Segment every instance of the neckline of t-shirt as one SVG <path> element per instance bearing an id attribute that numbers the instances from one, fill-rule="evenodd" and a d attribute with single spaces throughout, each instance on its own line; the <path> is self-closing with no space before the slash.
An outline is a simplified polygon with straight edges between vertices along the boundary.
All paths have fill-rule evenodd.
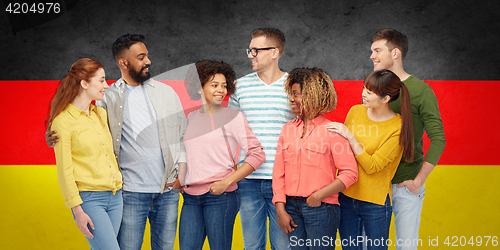
<path id="1" fill-rule="evenodd" d="M 286 81 L 281 79 L 285 77 L 289 73 L 285 72 L 284 71 L 285 74 L 277 80 L 274 82 L 270 84 L 269 85 L 264 82 L 259 76 L 256 71 L 255 73 L 256 77 L 259 79 L 260 83 L 264 85 L 265 86 L 270 87 L 274 85 L 280 83 L 278 82 L 282 82 Z"/>

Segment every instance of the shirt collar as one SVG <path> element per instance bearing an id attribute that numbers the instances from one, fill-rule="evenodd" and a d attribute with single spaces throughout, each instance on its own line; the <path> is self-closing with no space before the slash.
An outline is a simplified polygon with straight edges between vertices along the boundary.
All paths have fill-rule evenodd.
<path id="1" fill-rule="evenodd" d="M 324 115 L 320 114 L 315 118 L 309 121 L 312 125 L 312 127 L 314 127 L 320 124 L 326 117 Z M 303 124 L 302 116 L 300 116 L 298 122 L 295 122 L 295 126 L 297 127 L 302 124 Z"/>
<path id="2" fill-rule="evenodd" d="M 81 116 L 79 115 L 87 115 L 87 113 L 83 111 L 80 110 L 76 107 L 70 103 L 65 109 L 70 115 L 76 119 L 77 119 Z M 90 104 L 90 109 L 89 107 L 90 114 L 95 113 L 96 113 L 96 106 L 92 104 Z"/>
<path id="3" fill-rule="evenodd" d="M 121 78 L 115 82 L 115 85 L 120 88 L 125 87 L 125 83 L 126 84 L 124 79 L 122 78 Z M 154 87 L 153 82 L 155 81 L 151 78 L 144 82 L 145 85 L 150 85 L 148 86 Z"/>

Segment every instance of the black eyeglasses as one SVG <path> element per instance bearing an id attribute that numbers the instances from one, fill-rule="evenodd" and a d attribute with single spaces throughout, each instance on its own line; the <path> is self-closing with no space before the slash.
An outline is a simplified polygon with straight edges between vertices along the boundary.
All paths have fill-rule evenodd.
<path id="1" fill-rule="evenodd" d="M 277 47 L 267 47 L 265 48 L 258 48 L 246 49 L 247 55 L 251 54 L 252 56 L 256 57 L 258 55 L 258 51 L 263 50 L 277 49 L 275 48 Z"/>

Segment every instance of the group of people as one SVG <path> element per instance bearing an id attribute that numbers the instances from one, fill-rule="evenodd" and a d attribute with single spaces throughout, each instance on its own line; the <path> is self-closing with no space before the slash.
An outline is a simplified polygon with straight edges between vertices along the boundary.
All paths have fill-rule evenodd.
<path id="1" fill-rule="evenodd" d="M 371 41 L 371 58 L 375 70 L 365 78 L 361 104 L 353 106 L 347 116 L 344 124 L 328 120 L 324 115 L 334 110 L 337 103 L 337 95 L 331 79 L 326 72 L 318 68 L 297 68 L 288 73 L 280 71 L 278 63 L 285 50 L 285 36 L 280 30 L 273 28 L 260 28 L 253 31 L 247 54 L 254 72 L 238 79 L 230 65 L 223 62 L 205 60 L 197 62 L 187 73 L 185 85 L 192 100 L 201 100 L 201 107 L 185 116 L 179 97 L 171 87 L 150 78 L 150 62 L 143 35 L 123 35 L 112 46 L 113 56 L 121 72 L 121 78 L 108 87 L 103 66 L 95 60 L 85 58 L 76 61 L 61 82 L 53 99 L 45 137 L 48 145 L 54 147 L 61 190 L 79 228 L 93 249 L 141 249 L 146 222 L 150 221 L 152 249 L 173 249 L 176 233 L 180 191 L 184 199 L 179 224 L 179 244 L 181 249 L 202 249 L 206 237 L 211 249 L 231 249 L 235 216 L 240 213 L 245 249 L 266 249 L 268 227 L 271 249 L 332 249 L 338 229 L 343 249 L 387 249 L 392 212 L 395 218 L 397 249 L 416 249 L 426 180 L 437 163 L 445 145 L 444 133 L 436 97 L 429 85 L 404 71 L 403 60 L 408 50 L 407 36 L 392 29 L 383 29 L 376 32 Z M 424 160 L 422 139 L 425 130 L 431 142 Z M 350 244 L 360 236 L 367 238 L 363 244 Z M 230 95 L 227 108 L 222 105 L 226 95 Z"/>

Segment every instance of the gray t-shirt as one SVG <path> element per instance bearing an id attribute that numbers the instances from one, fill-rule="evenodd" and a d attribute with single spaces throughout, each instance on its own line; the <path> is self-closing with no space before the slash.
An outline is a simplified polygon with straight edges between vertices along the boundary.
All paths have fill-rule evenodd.
<path id="1" fill-rule="evenodd" d="M 165 167 L 160 144 L 156 112 L 148 96 L 147 90 L 144 85 L 136 86 L 132 86 L 126 85 L 125 92 L 125 100 L 119 159 L 120 166 L 124 180 L 123 187 L 124 191 L 147 193 L 158 193 Z"/>

